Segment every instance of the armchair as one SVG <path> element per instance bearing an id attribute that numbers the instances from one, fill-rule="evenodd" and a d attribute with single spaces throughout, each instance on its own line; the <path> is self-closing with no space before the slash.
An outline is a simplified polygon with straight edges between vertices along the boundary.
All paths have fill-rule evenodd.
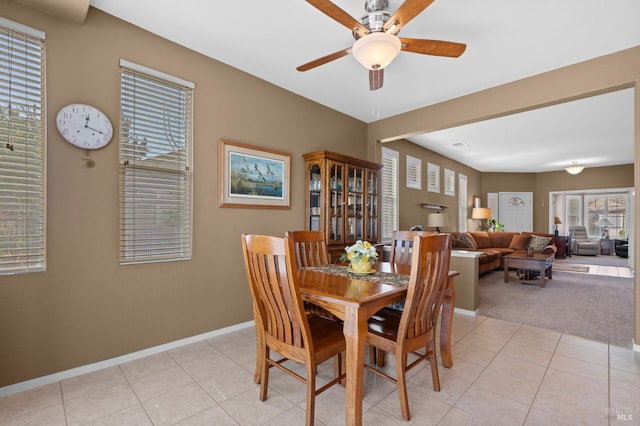
<path id="1" fill-rule="evenodd" d="M 571 253 L 577 255 L 600 255 L 600 242 L 590 240 L 587 233 L 586 227 L 582 225 L 569 225 L 569 232 L 573 231 L 573 239 L 571 245 Z"/>

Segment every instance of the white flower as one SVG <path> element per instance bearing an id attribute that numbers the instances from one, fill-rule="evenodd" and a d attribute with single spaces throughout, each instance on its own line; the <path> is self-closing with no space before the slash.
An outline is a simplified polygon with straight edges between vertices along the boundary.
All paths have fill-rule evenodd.
<path id="1" fill-rule="evenodd" d="M 376 262 L 378 255 L 377 250 L 367 241 L 363 241 L 359 240 L 353 245 L 345 248 L 346 254 L 342 258 L 349 261 L 358 260 L 367 261 L 372 264 Z"/>

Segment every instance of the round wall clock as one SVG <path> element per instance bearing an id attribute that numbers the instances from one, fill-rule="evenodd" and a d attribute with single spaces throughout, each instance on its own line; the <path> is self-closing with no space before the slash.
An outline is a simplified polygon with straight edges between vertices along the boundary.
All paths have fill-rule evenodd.
<path id="1" fill-rule="evenodd" d="M 82 104 L 71 104 L 62 108 L 59 112 L 57 116 L 56 122 L 58 130 L 65 140 L 77 147 L 85 149 L 98 149 L 103 147 L 109 143 L 113 134 L 113 127 L 108 117 L 101 111 L 93 106 Z"/>

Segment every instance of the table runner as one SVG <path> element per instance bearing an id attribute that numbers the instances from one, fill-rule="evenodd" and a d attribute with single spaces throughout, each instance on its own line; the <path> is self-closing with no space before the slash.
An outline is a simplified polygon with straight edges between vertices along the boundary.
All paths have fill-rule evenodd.
<path id="1" fill-rule="evenodd" d="M 348 271 L 346 266 L 344 266 L 333 264 L 325 265 L 301 268 L 306 270 L 317 271 L 330 274 L 337 275 L 364 280 L 386 284 L 407 288 L 409 280 L 409 276 L 400 274 L 377 271 L 373 273 L 365 275 L 363 274 L 355 274 Z"/>

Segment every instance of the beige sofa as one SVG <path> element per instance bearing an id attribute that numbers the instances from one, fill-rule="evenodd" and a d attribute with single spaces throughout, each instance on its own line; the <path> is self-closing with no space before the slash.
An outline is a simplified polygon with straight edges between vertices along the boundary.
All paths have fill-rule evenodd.
<path id="1" fill-rule="evenodd" d="M 456 232 L 452 233 L 453 239 L 453 248 L 460 250 L 479 251 L 483 253 L 479 260 L 479 273 L 482 274 L 489 271 L 503 267 L 502 257 L 515 252 L 526 252 L 527 247 L 532 247 L 536 253 L 555 254 L 557 250 L 555 243 L 555 237 L 553 234 L 533 232 L 493 232 L 475 231 L 462 233 Z"/>

